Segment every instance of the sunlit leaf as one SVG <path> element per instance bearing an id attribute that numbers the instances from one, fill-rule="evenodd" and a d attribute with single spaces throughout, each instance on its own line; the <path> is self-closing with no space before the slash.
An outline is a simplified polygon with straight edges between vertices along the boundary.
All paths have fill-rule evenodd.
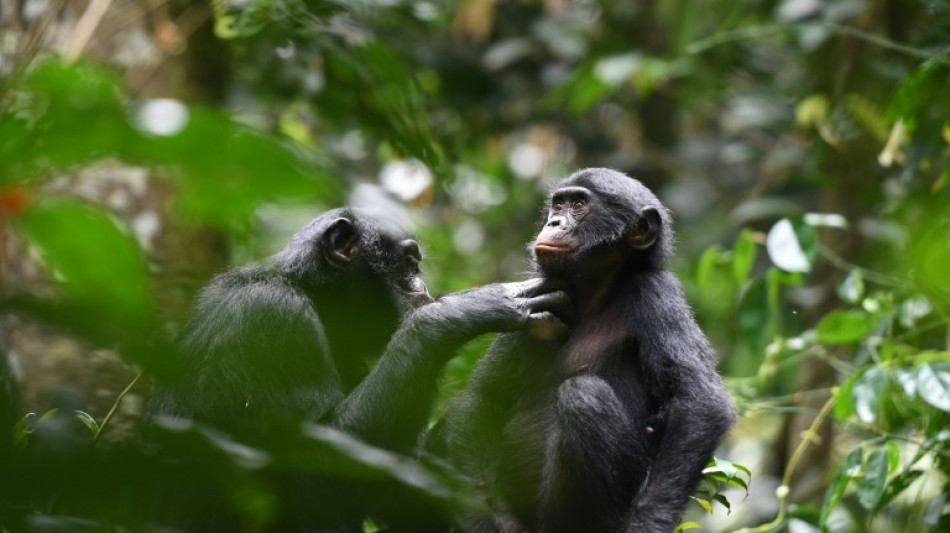
<path id="1" fill-rule="evenodd" d="M 694 497 L 694 501 L 696 501 L 707 513 L 712 514 L 713 510 L 711 502 L 707 500 L 702 498 Z"/>
<path id="2" fill-rule="evenodd" d="M 766 247 L 769 257 L 776 266 L 788 272 L 810 272 L 812 265 L 817 254 L 818 239 L 816 230 L 811 226 L 799 220 L 782 219 L 771 228 L 766 239 Z"/>
<path id="3" fill-rule="evenodd" d="M 901 387 L 904 393 L 907 398 L 915 398 L 917 387 L 916 374 L 913 370 L 907 367 L 897 367 L 893 369 L 893 374 L 897 382 Z"/>
<path id="4" fill-rule="evenodd" d="M 888 375 L 885 370 L 877 367 L 870 367 L 856 381 L 852 390 L 852 397 L 857 417 L 862 421 L 870 424 L 876 421 L 882 398 L 889 381 Z"/>
<path id="5" fill-rule="evenodd" d="M 838 285 L 837 292 L 840 298 L 847 303 L 854 304 L 858 303 L 861 299 L 864 293 L 865 288 L 862 274 L 859 269 L 853 269 L 848 275 L 842 283 Z"/>
<path id="6" fill-rule="evenodd" d="M 694 522 L 684 522 L 679 525 L 674 531 L 676 533 L 692 529 L 702 528 L 701 524 Z"/>
<path id="7" fill-rule="evenodd" d="M 941 410 L 950 412 L 950 361 L 924 363 L 915 368 L 917 380 L 917 392 L 924 401 Z"/>
<path id="8" fill-rule="evenodd" d="M 805 127 L 815 125 L 825 121 L 829 114 L 830 106 L 827 97 L 820 95 L 811 95 L 802 100 L 796 107 L 795 114 L 796 123 L 800 126 Z"/>
<path id="9" fill-rule="evenodd" d="M 917 296 L 906 299 L 902 302 L 899 309 L 899 320 L 902 326 L 906 328 L 912 328 L 917 324 L 920 319 L 926 317 L 934 310 L 928 299 L 922 296 Z"/>

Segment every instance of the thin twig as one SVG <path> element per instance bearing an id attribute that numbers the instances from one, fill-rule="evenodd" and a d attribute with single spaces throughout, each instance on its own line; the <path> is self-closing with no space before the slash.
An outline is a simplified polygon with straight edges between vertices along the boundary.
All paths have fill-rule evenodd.
<path id="1" fill-rule="evenodd" d="M 888 49 L 908 55 L 916 58 L 944 63 L 950 63 L 950 54 L 946 51 L 935 53 L 923 50 L 851 27 L 832 23 L 809 23 L 806 25 L 821 27 L 839 35 L 846 35 Z M 686 50 L 688 54 L 699 54 L 722 44 L 745 40 L 754 40 L 763 38 L 805 25 L 783 24 L 772 24 L 760 26 L 747 27 L 716 33 L 708 37 L 695 41 L 687 46 Z"/>
<path id="2" fill-rule="evenodd" d="M 107 426 L 117 411 L 122 401 L 141 377 L 142 375 L 140 371 L 129 384 L 117 397 L 113 405 L 96 432 L 93 439 L 93 444 L 97 443 L 103 431 Z"/>
<path id="3" fill-rule="evenodd" d="M 77 23 L 65 47 L 63 54 L 65 60 L 70 63 L 76 60 L 81 54 L 87 45 L 97 27 L 108 9 L 112 5 L 112 0 L 92 0 Z"/>
<path id="4" fill-rule="evenodd" d="M 820 255 L 834 266 L 843 271 L 857 270 L 861 272 L 862 276 L 869 281 L 883 285 L 897 288 L 906 289 L 910 286 L 905 280 L 896 277 L 866 269 L 858 266 L 846 260 L 836 253 L 830 248 L 824 245 L 819 245 L 819 251 Z"/>

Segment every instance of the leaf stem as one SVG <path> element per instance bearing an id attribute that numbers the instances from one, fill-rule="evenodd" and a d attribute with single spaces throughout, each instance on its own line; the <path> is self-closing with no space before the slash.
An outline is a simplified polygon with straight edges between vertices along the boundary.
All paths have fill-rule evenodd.
<path id="1" fill-rule="evenodd" d="M 113 405 L 96 432 L 93 438 L 93 444 L 97 443 L 103 431 L 107 426 L 117 411 L 122 401 L 141 377 L 143 373 L 139 372 L 132 380 L 129 384 L 117 397 Z"/>

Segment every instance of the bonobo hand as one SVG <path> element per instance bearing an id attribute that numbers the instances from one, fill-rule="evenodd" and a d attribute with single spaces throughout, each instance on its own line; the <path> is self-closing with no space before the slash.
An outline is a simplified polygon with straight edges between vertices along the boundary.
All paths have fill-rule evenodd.
<path id="1" fill-rule="evenodd" d="M 574 309 L 573 304 L 564 289 L 564 283 L 542 278 L 534 278 L 525 281 L 501 284 L 510 297 L 523 306 L 527 313 L 527 317 L 520 325 L 526 328 L 531 335 L 540 339 L 547 340 L 559 337 L 565 334 L 574 317 Z"/>
<path id="2" fill-rule="evenodd" d="M 573 305 L 560 283 L 539 278 L 524 281 L 488 285 L 444 296 L 434 304 L 439 310 L 439 315 L 454 321 L 462 333 L 470 336 L 483 333 L 515 331 L 526 328 L 539 338 L 552 338 L 565 330 L 573 317 Z"/>

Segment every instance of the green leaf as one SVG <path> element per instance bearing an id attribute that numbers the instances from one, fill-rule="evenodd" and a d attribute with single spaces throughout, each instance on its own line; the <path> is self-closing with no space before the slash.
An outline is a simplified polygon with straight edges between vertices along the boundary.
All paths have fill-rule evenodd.
<path id="1" fill-rule="evenodd" d="M 911 485 L 915 481 L 925 473 L 919 470 L 908 470 L 894 477 L 888 482 L 883 495 L 872 510 L 872 516 L 878 512 Z"/>
<path id="2" fill-rule="evenodd" d="M 863 422 L 871 424 L 876 421 L 882 399 L 889 381 L 889 376 L 885 371 L 877 367 L 872 367 L 866 370 L 856 381 L 852 390 L 852 397 L 857 417 Z"/>
<path id="3" fill-rule="evenodd" d="M 913 398 L 916 396 L 917 386 L 917 375 L 914 369 L 906 367 L 897 367 L 893 369 L 893 374 L 897 382 L 901 387 L 904 393 L 907 398 Z"/>
<path id="4" fill-rule="evenodd" d="M 888 475 L 894 474 L 900 465 L 900 446 L 894 440 L 889 440 L 886 444 L 888 463 Z"/>
<path id="5" fill-rule="evenodd" d="M 837 292 L 840 298 L 844 301 L 851 304 L 857 304 L 863 296 L 865 289 L 863 278 L 860 270 L 854 268 L 841 284 L 837 288 Z"/>
<path id="6" fill-rule="evenodd" d="M 816 328 L 816 333 L 819 341 L 828 344 L 848 344 L 856 342 L 862 339 L 870 332 L 871 326 L 869 318 L 865 313 L 858 311 L 833 311 L 821 318 Z"/>
<path id="7" fill-rule="evenodd" d="M 916 367 L 917 392 L 922 399 L 931 405 L 944 411 L 950 412 L 950 361 L 923 363 Z"/>
<path id="8" fill-rule="evenodd" d="M 887 481 L 888 463 L 888 450 L 884 448 L 877 448 L 871 453 L 866 462 L 863 476 L 858 479 L 857 484 L 857 497 L 859 502 L 865 509 L 869 510 L 873 509 L 877 505 L 884 493 Z"/>
<path id="9" fill-rule="evenodd" d="M 92 416 L 85 412 L 80 410 L 76 410 L 75 413 L 76 417 L 89 429 L 91 433 L 95 434 L 99 430 L 99 426 Z"/>
<path id="10" fill-rule="evenodd" d="M 826 523 L 831 512 L 836 508 L 852 479 L 860 473 L 862 458 L 862 449 L 856 446 L 845 458 L 828 487 L 826 491 L 820 513 L 820 518 L 819 522 L 822 524 Z"/>
<path id="11" fill-rule="evenodd" d="M 922 296 L 918 296 L 909 298 L 902 302 L 899 308 L 899 320 L 902 326 L 909 329 L 915 327 L 919 320 L 925 317 L 932 312 L 933 308 L 928 299 Z"/>
<path id="12" fill-rule="evenodd" d="M 712 499 L 724 506 L 727 510 L 727 514 L 731 514 L 731 506 L 729 501 L 724 495 L 720 494 L 716 494 L 712 496 Z"/>
<path id="13" fill-rule="evenodd" d="M 754 232 L 748 229 L 743 229 L 738 236 L 733 247 L 733 272 L 736 283 L 740 286 L 745 283 L 748 279 L 756 260 L 757 252 L 757 245 Z"/>
<path id="14" fill-rule="evenodd" d="M 151 322 L 153 309 L 146 262 L 140 249 L 127 230 L 119 227 L 118 223 L 103 210 L 84 203 L 69 201 L 48 201 L 35 205 L 16 219 L 16 227 L 27 243 L 39 252 L 40 257 L 62 289 L 75 311 L 113 322 L 115 326 L 141 330 Z"/>
<path id="15" fill-rule="evenodd" d="M 711 503 L 707 500 L 702 498 L 694 497 L 693 498 L 707 513 L 712 514 L 713 511 Z"/>
<path id="16" fill-rule="evenodd" d="M 856 372 L 849 377 L 840 387 L 834 389 L 833 393 L 835 397 L 835 405 L 834 410 L 835 418 L 839 421 L 845 421 L 853 415 L 855 411 L 853 399 L 853 388 L 855 383 L 860 377 L 862 373 Z"/>
<path id="17" fill-rule="evenodd" d="M 679 533 L 686 530 L 693 529 L 702 528 L 701 524 L 692 521 L 690 522 L 685 522 L 680 524 L 674 531 L 674 533 Z"/>

